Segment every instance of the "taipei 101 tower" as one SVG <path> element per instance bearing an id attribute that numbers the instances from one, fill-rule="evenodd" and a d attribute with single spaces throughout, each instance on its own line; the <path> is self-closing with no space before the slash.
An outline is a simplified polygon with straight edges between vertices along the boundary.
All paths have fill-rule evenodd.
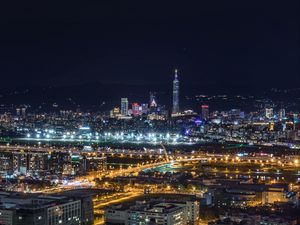
<path id="1" fill-rule="evenodd" d="M 175 69 L 175 76 L 173 82 L 173 105 L 172 114 L 176 114 L 179 113 L 179 83 L 178 76 L 177 72 L 178 73 L 177 69 Z"/>

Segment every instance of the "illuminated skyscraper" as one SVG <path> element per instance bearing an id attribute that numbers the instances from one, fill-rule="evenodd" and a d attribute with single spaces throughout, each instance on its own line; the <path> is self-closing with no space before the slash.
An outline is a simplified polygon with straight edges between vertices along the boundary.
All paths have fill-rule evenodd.
<path id="1" fill-rule="evenodd" d="M 133 103 L 132 106 L 132 115 L 134 116 L 138 116 L 142 115 L 142 107 L 137 103 Z"/>
<path id="2" fill-rule="evenodd" d="M 209 117 L 209 106 L 207 105 L 203 105 L 201 106 L 202 112 L 201 111 L 202 119 L 208 119 Z"/>
<path id="3" fill-rule="evenodd" d="M 279 119 L 282 120 L 286 117 L 286 113 L 284 108 L 283 108 L 279 110 Z"/>
<path id="4" fill-rule="evenodd" d="M 121 113 L 123 116 L 127 116 L 128 114 L 128 98 L 121 98 Z"/>
<path id="5" fill-rule="evenodd" d="M 273 112 L 273 108 L 265 108 L 265 117 L 268 119 L 272 119 L 274 116 Z"/>
<path id="6" fill-rule="evenodd" d="M 175 76 L 173 82 L 173 106 L 172 113 L 174 114 L 179 113 L 179 82 L 178 78 L 177 69 L 175 69 Z"/>
<path id="7" fill-rule="evenodd" d="M 151 104 L 149 104 L 151 108 L 156 108 L 157 107 L 156 98 L 156 93 L 154 92 L 150 92 L 150 99 L 149 103 Z"/>

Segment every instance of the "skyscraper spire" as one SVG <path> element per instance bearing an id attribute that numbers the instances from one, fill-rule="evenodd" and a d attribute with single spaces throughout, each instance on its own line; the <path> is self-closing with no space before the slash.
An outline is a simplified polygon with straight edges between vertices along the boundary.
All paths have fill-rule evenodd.
<path id="1" fill-rule="evenodd" d="M 179 70 L 175 69 L 175 74 L 173 82 L 173 106 L 172 113 L 174 114 L 179 113 L 179 84 L 178 75 L 178 71 Z"/>

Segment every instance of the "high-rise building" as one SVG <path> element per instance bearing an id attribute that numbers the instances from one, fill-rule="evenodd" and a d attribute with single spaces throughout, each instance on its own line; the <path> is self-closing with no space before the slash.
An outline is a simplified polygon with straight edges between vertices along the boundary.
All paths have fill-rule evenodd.
<path id="1" fill-rule="evenodd" d="M 156 108 L 157 107 L 156 98 L 156 93 L 154 92 L 150 92 L 150 101 L 149 102 L 150 108 Z"/>
<path id="2" fill-rule="evenodd" d="M 202 119 L 208 119 L 209 117 L 209 106 L 207 105 L 202 105 L 201 108 L 202 112 L 201 110 Z"/>
<path id="3" fill-rule="evenodd" d="M 286 113 L 284 108 L 283 108 L 279 110 L 279 119 L 281 120 L 285 118 L 286 117 Z"/>
<path id="4" fill-rule="evenodd" d="M 128 98 L 121 98 L 121 112 L 122 116 L 127 116 L 128 114 Z"/>
<path id="5" fill-rule="evenodd" d="M 297 113 L 294 113 L 293 116 L 293 124 L 294 124 L 293 128 L 295 131 L 297 126 L 298 127 L 299 122 L 299 118 Z"/>
<path id="6" fill-rule="evenodd" d="M 133 103 L 132 106 L 132 115 L 134 116 L 138 116 L 142 115 L 142 107 L 137 103 Z"/>
<path id="7" fill-rule="evenodd" d="M 273 118 L 274 114 L 273 112 L 273 108 L 266 108 L 265 111 L 265 116 L 268 120 L 269 119 Z"/>
<path id="8" fill-rule="evenodd" d="M 179 113 L 179 85 L 178 74 L 177 74 L 178 72 L 176 68 L 175 73 L 175 74 L 173 82 L 173 106 L 172 113 L 174 114 Z"/>

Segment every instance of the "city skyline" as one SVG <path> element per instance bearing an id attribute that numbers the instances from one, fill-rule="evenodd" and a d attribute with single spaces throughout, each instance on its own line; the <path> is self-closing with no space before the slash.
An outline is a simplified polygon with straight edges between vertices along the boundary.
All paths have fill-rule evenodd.
<path id="1" fill-rule="evenodd" d="M 295 0 L 284 1 L 223 1 L 107 1 L 37 2 L 23 1 L 19 3 L 8 1 L 1 3 L 0 16 L 0 224 L 7 225 L 187 225 L 295 225 L 300 223 L 300 86 L 299 3 Z"/>

